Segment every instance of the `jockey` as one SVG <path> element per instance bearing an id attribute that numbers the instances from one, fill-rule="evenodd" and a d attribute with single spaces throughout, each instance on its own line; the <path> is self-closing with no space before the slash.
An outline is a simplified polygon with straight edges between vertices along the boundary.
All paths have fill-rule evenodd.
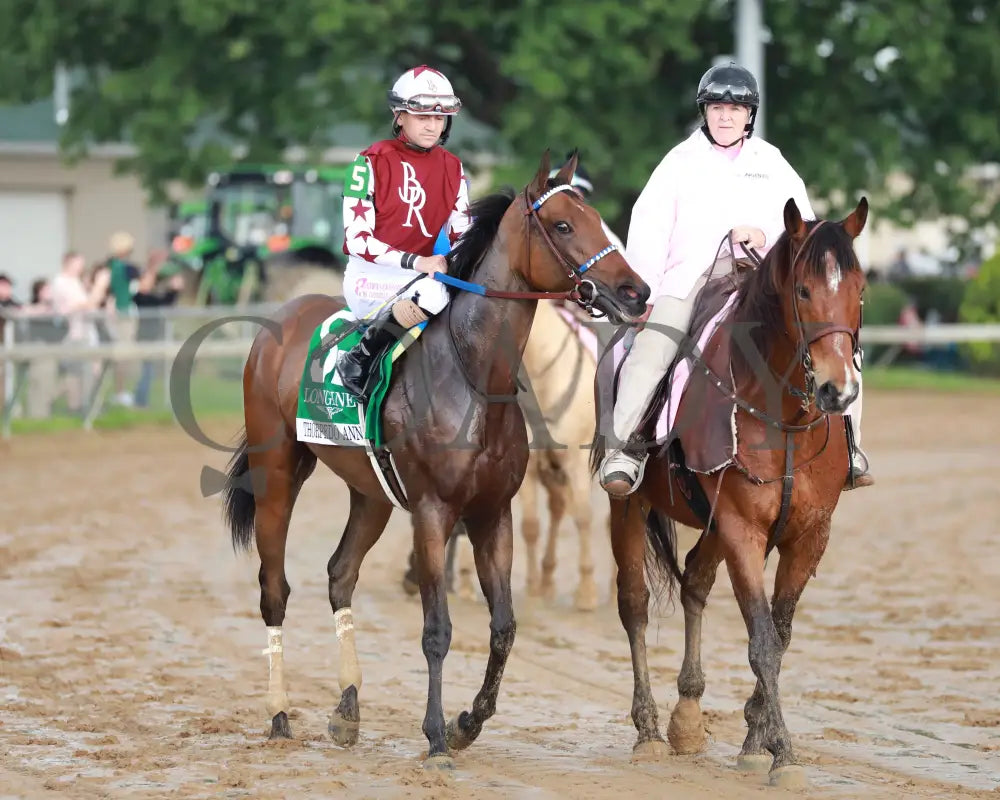
<path id="1" fill-rule="evenodd" d="M 359 319 L 377 312 L 358 344 L 341 359 L 336 368 L 344 385 L 364 401 L 368 400 L 377 359 L 409 329 L 443 310 L 450 298 L 445 286 L 432 278 L 434 272 L 448 272 L 445 256 L 434 254 L 435 241 L 444 227 L 452 245 L 470 226 L 468 191 L 461 160 L 443 148 L 461 104 L 445 75 L 425 65 L 406 70 L 388 93 L 394 138 L 377 142 L 361 152 L 355 160 L 344 193 L 345 253 L 349 260 L 345 271 L 344 294 L 352 311 Z M 418 279 L 388 307 L 379 308 L 413 280 Z"/>
<path id="2" fill-rule="evenodd" d="M 776 148 L 752 134 L 760 99 L 757 81 L 749 71 L 731 62 L 711 68 L 702 76 L 695 99 L 704 124 L 688 138 L 673 148 L 657 166 L 633 207 L 626 252 L 627 261 L 652 289 L 649 322 L 687 333 L 696 298 L 711 272 L 719 243 L 731 229 L 733 238 L 765 254 L 784 231 L 783 208 L 788 198 L 793 197 L 804 218 L 815 218 L 803 181 Z M 621 370 L 613 424 L 618 449 L 610 450 L 600 466 L 601 485 L 613 496 L 629 495 L 641 482 L 647 454 L 637 430 L 659 384 L 677 354 L 681 343 L 657 329 L 648 327 L 638 333 Z M 860 451 L 860 388 L 857 400 L 845 413 L 850 414 L 856 447 L 845 487 L 854 479 L 859 486 L 873 484 L 865 455 Z"/>
<path id="3" fill-rule="evenodd" d="M 577 166 L 570 183 L 575 190 L 583 199 L 589 203 L 594 187 L 590 176 L 578 159 Z M 621 241 L 602 219 L 602 227 L 610 242 L 618 247 L 619 251 L 624 253 L 625 247 Z M 550 183 L 557 176 L 563 165 L 560 165 L 550 171 L 549 176 Z M 573 152 L 566 156 L 566 162 L 568 162 Z"/>

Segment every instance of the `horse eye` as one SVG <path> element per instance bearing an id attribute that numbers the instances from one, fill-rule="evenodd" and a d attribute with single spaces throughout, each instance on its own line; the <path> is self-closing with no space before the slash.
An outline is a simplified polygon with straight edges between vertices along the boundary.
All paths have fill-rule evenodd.
<path id="1" fill-rule="evenodd" d="M 563 221 L 560 221 L 555 223 L 554 227 L 557 232 L 561 234 L 568 234 L 572 232 L 571 226 L 567 223 Z"/>
<path id="2" fill-rule="evenodd" d="M 811 295 L 807 287 L 803 285 L 797 285 L 797 294 L 800 299 L 805 300 L 809 300 Z"/>

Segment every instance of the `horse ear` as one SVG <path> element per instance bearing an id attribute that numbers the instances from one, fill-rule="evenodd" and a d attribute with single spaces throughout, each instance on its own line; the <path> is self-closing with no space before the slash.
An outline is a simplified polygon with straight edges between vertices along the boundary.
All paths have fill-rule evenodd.
<path id="1" fill-rule="evenodd" d="M 866 223 L 869 208 L 867 199 L 864 195 L 859 202 L 855 210 L 850 214 L 840 223 L 848 235 L 853 239 L 857 238 L 863 229 Z"/>
<path id="2" fill-rule="evenodd" d="M 800 212 L 793 198 L 789 198 L 785 205 L 783 214 L 785 227 L 786 231 L 791 238 L 800 238 L 806 235 L 807 229 Z"/>
<path id="3" fill-rule="evenodd" d="M 574 149 L 569 158 L 559 171 L 556 178 L 556 184 L 570 184 L 575 173 L 578 162 L 578 150 Z"/>
<path id="4" fill-rule="evenodd" d="M 547 190 L 547 184 L 550 167 L 550 151 L 546 148 L 542 156 L 538 171 L 531 185 L 532 194 L 537 198 Z"/>

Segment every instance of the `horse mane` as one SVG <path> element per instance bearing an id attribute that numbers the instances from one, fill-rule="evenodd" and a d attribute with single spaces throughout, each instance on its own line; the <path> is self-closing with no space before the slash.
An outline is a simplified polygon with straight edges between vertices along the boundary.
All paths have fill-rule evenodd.
<path id="1" fill-rule="evenodd" d="M 791 289 L 785 285 L 790 280 L 791 260 L 793 256 L 791 238 L 785 230 L 758 268 L 749 272 L 743 279 L 739 288 L 733 316 L 733 321 L 754 324 L 751 336 L 761 353 L 768 353 L 770 343 L 784 330 L 782 303 L 783 292 Z M 862 270 L 854 249 L 852 240 L 840 224 L 828 222 L 811 236 L 802 254 L 803 277 L 822 278 L 826 275 L 827 266 L 823 257 L 827 251 L 832 251 L 837 262 L 845 273 Z M 810 232 L 818 225 L 818 221 L 808 221 L 807 226 Z"/>
<path id="2" fill-rule="evenodd" d="M 470 215 L 473 220 L 471 227 L 463 234 L 449 256 L 449 274 L 463 280 L 470 280 L 476 268 L 485 256 L 497 234 L 502 219 L 516 197 L 515 191 L 509 187 L 504 187 L 499 191 L 475 201 L 470 208 Z"/>

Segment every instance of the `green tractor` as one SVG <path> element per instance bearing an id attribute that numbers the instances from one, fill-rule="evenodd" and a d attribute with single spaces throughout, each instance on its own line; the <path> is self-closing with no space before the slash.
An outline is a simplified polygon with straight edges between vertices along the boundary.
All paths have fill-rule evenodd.
<path id="1" fill-rule="evenodd" d="M 189 299 L 197 304 L 240 305 L 253 302 L 281 302 L 306 293 L 342 294 L 343 257 L 341 248 L 343 239 L 342 206 L 343 188 L 347 167 L 240 166 L 231 170 L 210 173 L 205 200 L 174 207 L 170 249 L 173 262 L 188 275 Z"/>

